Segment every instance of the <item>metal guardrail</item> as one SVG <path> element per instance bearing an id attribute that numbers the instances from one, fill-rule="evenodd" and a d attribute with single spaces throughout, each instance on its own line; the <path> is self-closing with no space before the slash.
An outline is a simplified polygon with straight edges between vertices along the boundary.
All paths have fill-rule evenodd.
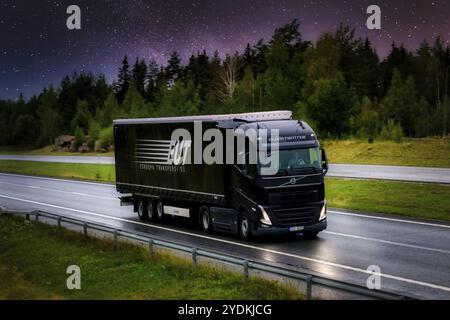
<path id="1" fill-rule="evenodd" d="M 366 287 L 306 273 L 291 269 L 262 262 L 258 262 L 220 253 L 184 245 L 178 243 L 160 239 L 150 236 L 127 231 L 101 224 L 64 216 L 58 214 L 46 212 L 38 210 L 30 212 L 23 212 L 3 210 L 0 207 L 0 212 L 8 214 L 20 214 L 24 215 L 26 220 L 30 220 L 31 215 L 35 217 L 35 221 L 39 221 L 39 217 L 55 220 L 58 227 L 62 228 L 62 223 L 66 223 L 82 227 L 84 236 L 87 236 L 89 229 L 111 234 L 115 242 L 120 238 L 138 241 L 146 245 L 149 255 L 152 255 L 155 247 L 160 247 L 191 254 L 192 264 L 195 268 L 199 257 L 207 258 L 216 261 L 242 267 L 244 281 L 247 281 L 251 270 L 263 272 L 289 279 L 299 281 L 303 281 L 306 285 L 305 297 L 309 300 L 313 298 L 312 291 L 314 285 L 318 285 L 327 288 L 354 294 L 364 297 L 385 300 L 395 300 L 416 299 L 407 296 L 380 290 L 371 290 Z"/>

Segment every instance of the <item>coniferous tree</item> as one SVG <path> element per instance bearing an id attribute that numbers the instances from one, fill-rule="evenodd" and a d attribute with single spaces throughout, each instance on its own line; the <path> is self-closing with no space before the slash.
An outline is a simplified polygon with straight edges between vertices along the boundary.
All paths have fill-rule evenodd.
<path id="1" fill-rule="evenodd" d="M 170 56 L 168 62 L 168 64 L 166 68 L 166 73 L 169 87 L 173 86 L 175 82 L 178 78 L 180 78 L 182 70 L 180 57 L 177 51 L 174 51 Z"/>
<path id="2" fill-rule="evenodd" d="M 122 61 L 122 65 L 119 69 L 118 80 L 114 85 L 114 89 L 119 103 L 121 103 L 124 99 L 130 85 L 130 81 L 131 77 L 129 69 L 128 57 L 126 55 Z"/>
<path id="3" fill-rule="evenodd" d="M 156 98 L 158 91 L 158 87 L 157 89 L 158 84 L 157 82 L 160 69 L 155 59 L 151 59 L 148 66 L 147 65 L 146 84 L 146 88 L 144 96 L 148 102 L 154 102 Z"/>
<path id="4" fill-rule="evenodd" d="M 53 144 L 54 140 L 53 140 L 60 132 L 61 127 L 62 123 L 62 119 L 58 111 L 58 103 L 56 94 L 52 86 L 51 88 L 45 90 L 39 98 L 40 102 L 37 112 L 39 122 L 40 126 L 40 132 L 38 137 L 36 143 L 38 147 L 47 146 L 45 145 Z"/>
<path id="5" fill-rule="evenodd" d="M 147 64 L 146 64 L 144 59 L 139 60 L 136 57 L 136 61 L 133 68 L 132 73 L 132 77 L 137 90 L 143 97 L 145 94 L 146 83 L 147 77 Z"/>

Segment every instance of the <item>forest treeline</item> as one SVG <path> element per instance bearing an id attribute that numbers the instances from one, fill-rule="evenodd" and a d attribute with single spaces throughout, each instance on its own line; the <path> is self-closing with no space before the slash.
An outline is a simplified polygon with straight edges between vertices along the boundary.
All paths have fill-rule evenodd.
<path id="1" fill-rule="evenodd" d="M 253 45 L 248 44 L 245 51 L 221 58 L 217 51 L 211 57 L 205 52 L 197 52 L 184 64 L 177 52 L 173 52 L 165 66 L 139 58 L 131 61 L 125 56 L 119 70 L 117 79 L 111 86 L 104 77 L 85 73 L 77 73 L 65 77 L 57 87 L 50 86 L 26 101 L 21 97 L 16 101 L 0 101 L 0 145 L 30 145 L 37 147 L 52 144 L 55 137 L 61 134 L 74 134 L 80 143 L 88 135 L 92 145 L 97 139 L 107 146 L 112 140 L 112 119 L 125 118 L 248 112 L 281 109 L 292 110 L 296 117 L 308 121 L 319 133 L 322 138 L 340 138 L 355 136 L 372 140 L 377 138 L 398 140 L 404 137 L 443 136 L 444 130 L 445 93 L 449 91 L 449 82 L 446 89 L 446 73 L 450 65 L 450 48 L 438 37 L 431 44 L 424 40 L 417 50 L 411 51 L 400 45 L 393 44 L 388 55 L 382 60 L 368 39 L 357 38 L 353 30 L 343 24 L 333 32 L 323 33 L 314 44 L 302 38 L 298 21 L 294 21 L 276 30 L 269 41 L 260 40 Z"/>

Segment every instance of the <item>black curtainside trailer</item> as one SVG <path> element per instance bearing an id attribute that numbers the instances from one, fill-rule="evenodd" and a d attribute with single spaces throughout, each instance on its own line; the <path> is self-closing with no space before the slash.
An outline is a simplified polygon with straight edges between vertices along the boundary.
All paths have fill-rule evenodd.
<path id="1" fill-rule="evenodd" d="M 313 237 L 326 228 L 326 208 L 324 179 L 327 169 L 326 156 L 313 131 L 304 121 L 293 120 L 290 111 L 276 111 L 243 114 L 119 120 L 114 121 L 116 177 L 117 190 L 122 194 L 121 205 L 132 205 L 142 220 L 162 220 L 166 217 L 177 216 L 192 219 L 205 231 L 219 230 L 237 233 L 245 239 L 263 230 L 283 229 Z M 261 129 L 278 131 L 277 142 L 279 150 L 278 167 L 271 175 L 262 174 L 264 166 L 257 157 L 255 164 L 249 160 L 251 142 L 247 138 L 242 151 L 236 144 L 237 131 L 248 132 L 253 129 L 258 134 Z M 201 157 L 215 138 L 204 139 L 210 129 L 218 130 L 226 138 L 229 131 L 234 132 L 232 148 L 223 141 L 222 153 L 223 163 L 207 161 Z M 174 138 L 174 132 L 181 129 L 184 134 L 182 138 Z M 262 138 L 257 136 L 255 142 Z M 211 153 L 217 155 L 217 150 Z"/>

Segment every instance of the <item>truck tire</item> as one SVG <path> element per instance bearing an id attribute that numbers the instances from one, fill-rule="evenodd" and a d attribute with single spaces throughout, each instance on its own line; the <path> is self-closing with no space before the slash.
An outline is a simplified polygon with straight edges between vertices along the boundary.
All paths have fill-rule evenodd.
<path id="1" fill-rule="evenodd" d="M 157 205 L 157 216 L 158 220 L 162 221 L 164 217 L 164 209 L 163 204 L 161 200 L 158 200 Z"/>
<path id="2" fill-rule="evenodd" d="M 137 210 L 140 220 L 145 221 L 149 219 L 148 213 L 147 211 L 148 203 L 149 202 L 142 198 L 139 198 L 138 201 L 138 206 L 137 204 L 138 210 Z"/>
<path id="3" fill-rule="evenodd" d="M 153 221 L 156 220 L 156 214 L 153 201 L 152 200 L 148 200 L 147 204 L 147 208 L 146 212 L 147 212 L 148 219 Z"/>
<path id="4" fill-rule="evenodd" d="M 203 231 L 208 233 L 212 232 L 212 220 L 210 212 L 208 207 L 201 207 L 200 210 L 200 224 Z"/>
<path id="5" fill-rule="evenodd" d="M 240 215 L 239 216 L 239 224 L 238 228 L 239 232 L 239 236 L 244 240 L 249 240 L 252 236 L 252 223 L 248 214 L 246 211 L 242 211 Z"/>

